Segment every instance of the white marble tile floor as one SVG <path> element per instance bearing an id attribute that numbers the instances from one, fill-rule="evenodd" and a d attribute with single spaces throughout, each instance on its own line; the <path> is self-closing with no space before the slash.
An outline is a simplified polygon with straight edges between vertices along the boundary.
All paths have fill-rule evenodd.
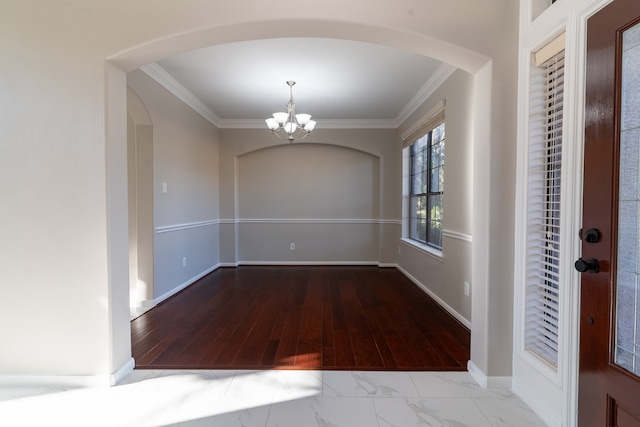
<path id="1" fill-rule="evenodd" d="M 467 372 L 364 372 L 277 370 L 270 371 L 136 370 L 119 385 L 109 388 L 19 387 L 0 387 L 0 425 L 13 427 L 32 426 L 52 426 L 69 427 L 82 426 L 135 427 L 139 426 L 304 427 L 320 426 L 329 427 L 407 427 L 411 426 L 532 427 L 546 425 L 511 391 L 483 390 Z"/>

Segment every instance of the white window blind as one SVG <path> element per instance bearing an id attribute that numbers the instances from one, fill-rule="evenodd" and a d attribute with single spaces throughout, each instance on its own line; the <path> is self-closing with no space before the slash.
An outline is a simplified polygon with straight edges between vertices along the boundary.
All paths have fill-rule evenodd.
<path id="1" fill-rule="evenodd" d="M 445 120 L 445 110 L 446 101 L 443 99 L 427 113 L 423 119 L 417 125 L 401 135 L 403 142 L 403 148 L 407 148 L 418 139 L 436 127 Z"/>
<path id="2" fill-rule="evenodd" d="M 560 256 L 560 211 L 561 189 L 564 70 L 564 49 L 551 55 L 545 61 L 533 68 L 531 76 L 530 135 L 529 147 L 527 231 L 525 349 L 535 353 L 555 366 L 558 361 L 558 340 Z"/>

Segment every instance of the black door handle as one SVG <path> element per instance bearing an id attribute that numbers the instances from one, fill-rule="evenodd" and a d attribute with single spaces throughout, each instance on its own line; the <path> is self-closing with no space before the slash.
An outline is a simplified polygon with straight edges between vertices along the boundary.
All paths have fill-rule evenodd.
<path id="1" fill-rule="evenodd" d="M 589 259 L 585 260 L 580 257 L 574 264 L 576 270 L 582 273 L 586 272 L 593 273 L 597 273 L 599 270 L 599 264 L 597 260 L 593 259 Z"/>

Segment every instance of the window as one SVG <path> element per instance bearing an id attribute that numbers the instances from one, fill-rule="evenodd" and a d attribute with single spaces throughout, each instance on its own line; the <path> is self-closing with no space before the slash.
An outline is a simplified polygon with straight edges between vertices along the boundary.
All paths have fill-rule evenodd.
<path id="1" fill-rule="evenodd" d="M 529 143 L 528 178 L 526 276 L 526 294 L 525 349 L 534 353 L 556 366 L 558 362 L 558 337 L 560 265 L 560 225 L 562 154 L 563 103 L 564 81 L 564 36 L 550 43 L 558 45 L 551 53 L 545 53 L 542 61 L 536 53 L 536 65 L 531 74 L 530 139 Z"/>
<path id="2" fill-rule="evenodd" d="M 409 238 L 437 249 L 442 249 L 443 200 L 445 139 L 445 130 L 444 115 L 440 115 L 435 125 L 409 145 Z"/>

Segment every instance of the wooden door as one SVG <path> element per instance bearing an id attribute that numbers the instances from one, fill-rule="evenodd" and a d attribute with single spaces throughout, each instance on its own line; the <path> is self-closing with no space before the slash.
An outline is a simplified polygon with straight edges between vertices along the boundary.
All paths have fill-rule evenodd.
<path id="1" fill-rule="evenodd" d="M 576 263 L 576 268 L 581 272 L 579 407 L 579 426 L 640 426 L 640 225 L 640 184 L 640 0 L 615 0 L 589 19 L 587 29 L 586 114 L 582 237 L 582 256 Z"/>

